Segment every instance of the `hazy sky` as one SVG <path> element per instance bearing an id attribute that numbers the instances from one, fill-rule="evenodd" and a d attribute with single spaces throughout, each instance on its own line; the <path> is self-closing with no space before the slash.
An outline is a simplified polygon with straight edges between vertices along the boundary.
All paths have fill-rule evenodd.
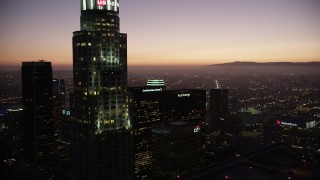
<path id="1" fill-rule="evenodd" d="M 203 65 L 226 62 L 239 61 L 320 61 L 320 0 L 120 0 L 120 12 L 121 32 L 128 34 L 128 65 L 150 65 L 154 66 L 163 65 Z M 44 59 L 53 62 L 54 66 L 72 64 L 72 32 L 80 29 L 80 0 L 25 0 L 15 1 L 1 0 L 0 5 L 0 66 L 15 65 L 21 66 L 21 61 Z"/>

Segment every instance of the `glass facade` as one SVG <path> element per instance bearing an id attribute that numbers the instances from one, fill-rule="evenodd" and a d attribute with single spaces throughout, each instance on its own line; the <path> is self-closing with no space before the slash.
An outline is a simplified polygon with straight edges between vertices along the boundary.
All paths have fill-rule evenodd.
<path id="1" fill-rule="evenodd" d="M 127 89 L 127 35 L 120 33 L 118 12 L 119 8 L 118 5 L 119 1 L 108 0 L 104 6 L 99 0 L 93 1 L 82 0 L 81 23 L 81 31 L 74 32 L 73 41 L 73 59 L 74 91 L 73 114 L 74 112 L 73 127 L 73 152 L 74 176 L 78 179 L 97 179 L 116 178 L 127 179 L 132 177 L 131 124 L 129 119 Z"/>

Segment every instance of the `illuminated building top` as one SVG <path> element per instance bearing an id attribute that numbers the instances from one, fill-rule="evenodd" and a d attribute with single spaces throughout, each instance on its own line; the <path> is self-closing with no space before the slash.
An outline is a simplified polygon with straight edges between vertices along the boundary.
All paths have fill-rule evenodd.
<path id="1" fill-rule="evenodd" d="M 119 12 L 119 0 L 81 0 L 81 10 L 106 10 Z"/>
<path id="2" fill-rule="evenodd" d="M 286 120 L 283 120 L 277 119 L 275 123 L 278 125 L 282 125 L 284 127 L 297 127 L 305 129 L 313 128 L 316 127 L 316 123 L 314 119 L 310 118 L 293 117 L 289 118 L 281 118 Z"/>
<path id="3" fill-rule="evenodd" d="M 120 32 L 119 4 L 119 0 L 80 0 L 81 4 L 80 31 L 73 32 L 73 76 L 74 86 L 73 101 L 71 105 L 72 127 L 72 139 L 71 143 L 73 151 L 73 179 L 82 180 L 89 179 L 93 180 L 108 179 L 131 179 L 133 170 L 132 163 L 132 143 L 131 124 L 129 114 L 129 100 L 127 94 L 127 35 Z M 67 116 L 69 112 L 65 112 Z"/>
<path id="4" fill-rule="evenodd" d="M 147 86 L 164 86 L 165 84 L 164 80 L 162 79 L 149 79 L 147 83 Z"/>

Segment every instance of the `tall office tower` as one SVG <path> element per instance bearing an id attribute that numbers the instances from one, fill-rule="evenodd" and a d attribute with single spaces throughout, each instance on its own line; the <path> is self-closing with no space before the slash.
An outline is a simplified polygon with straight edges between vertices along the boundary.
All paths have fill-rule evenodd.
<path id="1" fill-rule="evenodd" d="M 63 109 L 61 115 L 62 113 L 62 118 L 61 118 L 63 122 L 62 130 L 57 138 L 56 143 L 56 149 L 55 153 L 56 159 L 55 164 L 56 162 L 56 179 L 72 179 L 71 171 L 70 171 L 72 167 L 71 156 L 71 146 L 72 128 L 71 124 L 72 120 L 71 111 L 68 109 Z"/>
<path id="2" fill-rule="evenodd" d="M 53 101 L 57 101 L 61 106 L 61 109 L 65 108 L 66 98 L 66 88 L 64 79 L 53 79 L 53 97 L 55 100 Z"/>
<path id="3" fill-rule="evenodd" d="M 60 97 L 61 101 L 64 101 L 65 103 L 65 83 L 64 79 L 53 79 L 53 96 L 56 97 Z"/>
<path id="4" fill-rule="evenodd" d="M 155 123 L 159 122 L 161 117 L 160 112 L 159 103 L 162 91 L 166 87 L 150 86 L 144 86 L 140 87 L 129 87 L 128 90 L 130 94 L 130 111 L 133 124 L 134 140 L 134 175 L 136 179 L 150 179 L 151 163 L 152 154 L 151 153 L 151 126 Z"/>
<path id="5" fill-rule="evenodd" d="M 56 175 L 58 176 L 60 172 L 60 168 L 65 166 L 65 165 L 69 163 L 71 157 L 70 156 L 70 141 L 67 141 L 66 133 L 70 131 L 70 127 L 68 127 L 68 122 L 65 115 L 62 113 L 65 113 L 66 106 L 66 102 L 65 83 L 64 79 L 53 79 L 53 114 L 55 130 L 55 141 L 56 139 L 55 153 Z"/>
<path id="6" fill-rule="evenodd" d="M 223 131 L 225 127 L 227 118 L 228 116 L 228 89 L 223 89 L 217 88 L 219 89 L 210 89 L 210 120 L 209 125 L 216 131 L 222 130 Z"/>
<path id="7" fill-rule="evenodd" d="M 63 79 L 53 79 L 53 111 L 55 128 L 56 132 L 55 133 L 59 136 L 56 138 L 61 139 L 60 137 L 62 133 L 63 129 L 63 123 L 64 123 L 62 114 L 62 110 L 65 109 L 66 100 L 65 87 L 65 83 Z"/>
<path id="8" fill-rule="evenodd" d="M 81 30 L 73 33 L 73 65 L 74 87 L 74 107 L 72 111 L 74 115 L 73 126 L 73 148 L 72 152 L 73 164 L 73 174 L 75 179 L 129 179 L 133 177 L 132 144 L 132 138 L 131 127 L 128 110 L 127 81 L 127 35 L 120 33 L 119 4 L 119 0 L 81 0 Z"/>
<path id="9" fill-rule="evenodd" d="M 53 152 L 54 148 L 54 128 L 53 115 L 52 92 L 53 89 L 52 84 L 52 71 L 51 62 L 37 61 L 39 62 L 22 62 L 22 87 L 23 109 L 23 125 L 24 129 L 23 144 L 23 150 L 24 158 L 34 164 L 38 169 L 37 175 L 38 179 L 52 179 L 54 170 Z"/>

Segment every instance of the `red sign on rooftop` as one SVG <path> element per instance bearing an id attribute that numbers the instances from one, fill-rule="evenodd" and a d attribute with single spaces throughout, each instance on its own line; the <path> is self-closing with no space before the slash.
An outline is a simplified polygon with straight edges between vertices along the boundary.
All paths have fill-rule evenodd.
<path id="1" fill-rule="evenodd" d="M 107 0 L 97 0 L 97 4 L 100 6 L 105 6 L 107 4 Z"/>

